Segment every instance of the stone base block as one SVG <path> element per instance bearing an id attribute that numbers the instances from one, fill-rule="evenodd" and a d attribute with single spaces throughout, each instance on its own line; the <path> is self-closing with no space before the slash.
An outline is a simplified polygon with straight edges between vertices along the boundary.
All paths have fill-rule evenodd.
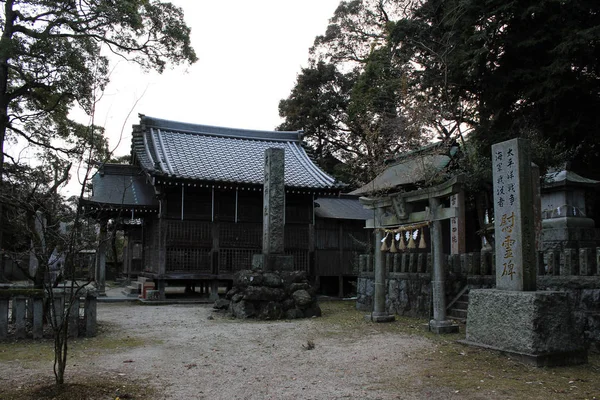
<path id="1" fill-rule="evenodd" d="M 506 291 L 494 289 L 470 290 L 465 343 L 496 350 L 514 355 L 523 360 L 538 366 L 572 365 L 587 362 L 587 350 L 581 333 L 576 331 L 574 318 L 568 294 L 564 292 L 541 291 L 533 292 Z"/>
<path id="2" fill-rule="evenodd" d="M 387 313 L 388 312 L 373 312 L 365 316 L 365 320 L 378 323 L 382 323 L 391 322 L 395 321 L 395 315 Z"/>
<path id="3" fill-rule="evenodd" d="M 252 262 L 252 270 L 275 271 L 294 271 L 294 258 L 292 255 L 274 254 L 254 254 Z"/>
<path id="4" fill-rule="evenodd" d="M 459 331 L 459 326 L 451 321 L 447 320 L 443 321 L 431 320 L 429 324 L 429 331 L 437 334 L 441 334 L 458 333 Z"/>

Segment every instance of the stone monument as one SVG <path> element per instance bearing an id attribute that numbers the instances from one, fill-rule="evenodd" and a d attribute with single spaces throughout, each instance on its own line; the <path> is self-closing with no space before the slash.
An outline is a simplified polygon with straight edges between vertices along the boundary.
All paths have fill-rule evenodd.
<path id="1" fill-rule="evenodd" d="M 228 310 L 235 318 L 254 318 L 267 320 L 305 318 L 320 316 L 321 312 L 314 289 L 309 282 L 306 271 L 294 271 L 294 257 L 284 253 L 285 203 L 285 187 L 284 176 L 285 154 L 283 149 L 270 148 L 265 151 L 263 234 L 263 246 L 262 253 L 253 256 L 253 270 L 242 270 L 235 274 L 232 288 L 226 295 L 226 299 L 215 302 L 215 308 Z"/>
<path id="2" fill-rule="evenodd" d="M 525 139 L 513 139 L 492 146 L 494 197 L 496 276 L 496 289 L 471 290 L 469 294 L 470 300 L 468 311 L 465 343 L 501 351 L 539 366 L 564 365 L 587 362 L 587 352 L 583 340 L 575 330 L 571 301 L 566 292 L 536 291 L 536 250 L 532 176 L 529 145 Z"/>
<path id="3" fill-rule="evenodd" d="M 253 269 L 257 270 L 260 269 L 270 271 L 274 270 L 285 271 L 293 271 L 293 256 L 284 255 L 285 198 L 285 153 L 284 149 L 276 148 L 270 148 L 265 151 L 265 161 L 263 195 L 263 229 L 262 254 L 253 255 Z"/>

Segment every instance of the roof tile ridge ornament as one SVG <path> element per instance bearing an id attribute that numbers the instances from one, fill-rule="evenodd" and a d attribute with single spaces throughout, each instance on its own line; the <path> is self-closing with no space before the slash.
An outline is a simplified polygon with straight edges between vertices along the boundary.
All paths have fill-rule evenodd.
<path id="1" fill-rule="evenodd" d="M 196 124 L 149 117 L 143 115 L 142 118 L 144 131 L 153 128 L 178 134 L 190 134 L 230 138 L 253 140 L 283 142 L 302 142 L 303 131 L 278 131 L 256 130 Z"/>
<path id="2" fill-rule="evenodd" d="M 160 172 L 164 174 L 167 173 L 168 175 L 168 171 L 165 167 L 163 163 L 164 155 L 162 152 L 163 148 L 159 149 L 155 135 L 154 129 L 152 128 L 151 127 L 148 133 L 150 136 L 156 155 L 156 157 L 154 157 L 154 164 L 155 168 L 153 169 L 157 170 L 157 166 L 159 167 L 158 172 Z"/>

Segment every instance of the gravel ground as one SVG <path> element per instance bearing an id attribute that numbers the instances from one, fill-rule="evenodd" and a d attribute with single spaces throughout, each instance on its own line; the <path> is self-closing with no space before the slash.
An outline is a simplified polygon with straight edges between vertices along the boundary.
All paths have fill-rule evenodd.
<path id="1" fill-rule="evenodd" d="M 323 302 L 323 317 L 303 320 L 267 322 L 231 319 L 225 315 L 213 312 L 210 305 L 140 305 L 128 303 L 100 303 L 98 309 L 99 333 L 96 337 L 71 340 L 65 386 L 60 393 L 54 391 L 52 372 L 52 340 L 34 341 L 29 340 L 0 343 L 0 399 L 54 400 L 177 399 L 500 399 L 570 400 L 575 399 L 600 399 L 599 373 L 600 358 L 592 353 L 588 365 L 558 368 L 535 368 L 495 353 L 454 343 L 461 334 L 443 338 L 420 331 L 423 320 L 403 318 L 392 324 L 375 324 L 364 321 L 363 314 L 355 311 L 351 302 Z"/>
<path id="2" fill-rule="evenodd" d="M 185 305 L 155 306 L 134 306 L 119 304 L 101 304 L 98 315 L 99 321 L 132 337 L 153 338 L 145 345 L 106 354 L 95 359 L 95 368 L 111 371 L 136 379 L 152 378 L 165 399 L 373 399 L 422 398 L 408 393 L 398 393 L 390 383 L 399 376 L 408 376 L 411 372 L 410 355 L 433 345 L 423 338 L 368 332 L 358 335 L 355 331 L 345 332 L 344 327 L 329 322 L 327 316 L 305 320 L 266 322 L 232 320 L 211 310 L 211 306 Z M 309 350 L 309 341 L 314 344 L 314 349 Z"/>
<path id="3" fill-rule="evenodd" d="M 322 303 L 323 317 L 289 321 L 267 321 L 237 320 L 213 311 L 211 305 L 140 305 L 129 303 L 100 303 L 98 307 L 99 334 L 95 337 L 71 340 L 66 378 L 67 383 L 86 383 L 87 388 L 100 384 L 97 394 L 59 398 L 80 399 L 115 399 L 119 394 L 123 398 L 167 399 L 446 399 L 455 397 L 454 391 L 446 388 L 433 388 L 423 377 L 423 360 L 436 351 L 434 342 L 422 337 L 399 332 L 389 332 L 384 326 L 363 321 L 363 315 L 353 310 L 353 303 Z M 0 359 L 0 386 L 0 399 L 5 388 L 11 393 L 7 398 L 21 398 L 19 391 L 29 392 L 32 385 L 41 389 L 44 399 L 55 398 L 44 389 L 52 383 L 52 340 L 41 342 L 22 341 L 16 347 L 4 346 L 2 352 L 12 352 Z M 153 386 L 152 395 L 142 395 L 144 385 Z M 132 384 L 138 388 L 129 393 L 125 392 Z"/>

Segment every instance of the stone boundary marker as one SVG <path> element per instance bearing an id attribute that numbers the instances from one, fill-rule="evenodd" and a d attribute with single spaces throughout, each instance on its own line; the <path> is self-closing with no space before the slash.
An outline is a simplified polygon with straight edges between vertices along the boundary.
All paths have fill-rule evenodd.
<path id="1" fill-rule="evenodd" d="M 495 227 L 496 289 L 471 290 L 467 318 L 466 338 L 462 343 L 501 351 L 537 366 L 569 365 L 587 362 L 587 350 L 583 339 L 575 327 L 572 301 L 565 292 L 549 291 L 536 291 L 536 260 L 534 204 L 533 187 L 529 144 L 526 140 L 519 138 L 492 145 L 492 153 Z"/>
<path id="2" fill-rule="evenodd" d="M 519 138 L 493 145 L 492 151 L 494 195 L 495 235 L 496 273 L 496 288 L 504 290 L 531 291 L 536 290 L 536 263 L 534 218 L 531 162 L 528 142 L 523 139 Z"/>

